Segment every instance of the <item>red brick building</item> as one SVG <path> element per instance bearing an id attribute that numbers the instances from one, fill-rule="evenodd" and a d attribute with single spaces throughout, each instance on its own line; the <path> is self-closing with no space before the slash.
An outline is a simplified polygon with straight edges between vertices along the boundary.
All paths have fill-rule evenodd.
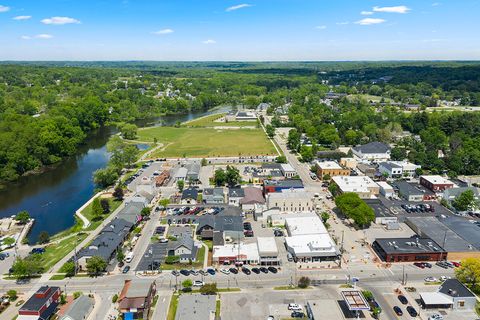
<path id="1" fill-rule="evenodd" d="M 440 192 L 445 190 L 446 189 L 452 188 L 456 185 L 455 184 L 448 180 L 440 176 L 436 175 L 422 175 L 424 176 L 420 176 L 420 184 L 434 192 Z"/>
<path id="2" fill-rule="evenodd" d="M 36 319 L 40 320 L 44 320 L 48 319 L 53 315 L 57 308 L 59 304 L 60 296 L 61 292 L 60 287 L 56 287 L 42 286 L 38 290 L 33 296 L 29 298 L 25 304 L 20 308 L 19 313 L 18 320 L 26 319 L 31 320 Z"/>
<path id="3" fill-rule="evenodd" d="M 372 247 L 381 260 L 387 262 L 405 262 L 428 261 L 438 261 L 447 258 L 447 252 L 434 241 L 428 238 L 411 237 L 413 238 L 387 238 L 377 239 L 373 242 Z"/>

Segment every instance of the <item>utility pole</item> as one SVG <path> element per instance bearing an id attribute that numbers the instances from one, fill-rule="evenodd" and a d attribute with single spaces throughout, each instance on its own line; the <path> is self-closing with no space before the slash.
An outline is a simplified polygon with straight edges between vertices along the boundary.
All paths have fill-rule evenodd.
<path id="1" fill-rule="evenodd" d="M 402 269 L 402 285 L 403 285 L 407 284 L 405 282 L 405 267 L 403 264 Z"/>
<path id="2" fill-rule="evenodd" d="M 443 253 L 445 246 L 447 234 L 447 230 L 445 230 L 443 241 L 442 246 L 442 250 L 440 256 L 440 260 L 443 260 Z"/>
<path id="3" fill-rule="evenodd" d="M 344 235 L 345 231 L 343 229 L 342 231 L 341 247 L 340 250 L 340 259 L 339 266 L 341 269 L 342 265 L 342 261 L 344 248 Z"/>

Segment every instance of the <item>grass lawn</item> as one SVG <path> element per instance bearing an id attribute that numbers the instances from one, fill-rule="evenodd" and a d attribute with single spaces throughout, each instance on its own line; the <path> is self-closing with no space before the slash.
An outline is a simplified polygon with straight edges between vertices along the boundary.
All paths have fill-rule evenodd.
<path id="1" fill-rule="evenodd" d="M 192 263 L 192 264 L 187 263 L 183 264 L 184 263 L 167 264 L 163 264 L 161 267 L 162 270 L 188 269 L 197 268 L 203 268 L 204 259 L 205 255 L 205 247 L 203 246 L 198 249 L 197 256 L 197 261 Z"/>
<path id="2" fill-rule="evenodd" d="M 58 243 L 52 244 L 45 247 L 46 251 L 40 255 L 40 262 L 45 272 L 46 272 L 60 260 L 73 250 L 75 246 L 86 238 L 87 234 L 82 232 L 81 234 L 75 235 L 62 240 Z"/>
<path id="3" fill-rule="evenodd" d="M 138 130 L 138 139 L 142 141 L 152 141 L 155 136 L 161 144 L 162 142 L 166 147 L 156 150 L 151 156 L 151 158 L 166 157 L 176 158 L 183 157 L 199 157 L 233 156 L 276 155 L 276 150 L 265 134 L 262 129 L 249 129 L 219 130 L 211 128 L 192 128 L 182 127 L 178 128 L 170 127 L 154 127 Z"/>
<path id="4" fill-rule="evenodd" d="M 81 213 L 91 222 L 90 226 L 85 230 L 92 230 L 96 229 L 107 216 L 113 212 L 119 207 L 122 202 L 123 201 L 118 201 L 113 198 L 106 198 L 109 200 L 110 206 L 110 213 L 106 214 L 99 218 L 95 219 L 95 218 L 92 212 L 92 208 L 93 202 L 83 209 Z"/>
<path id="5" fill-rule="evenodd" d="M 215 313 L 216 317 L 220 317 L 221 305 L 221 300 L 217 300 L 216 303 L 216 311 Z"/>
<path id="6" fill-rule="evenodd" d="M 173 294 L 171 299 L 169 307 L 167 316 L 167 320 L 174 320 L 175 318 L 176 313 L 178 305 L 179 294 Z"/>
<path id="7" fill-rule="evenodd" d="M 214 121 L 217 120 L 225 116 L 225 113 L 216 114 L 210 115 L 203 117 L 190 121 L 183 123 L 182 126 L 191 127 L 215 127 L 219 126 L 230 127 L 257 127 L 257 122 L 253 121 L 241 121 L 219 122 Z"/>

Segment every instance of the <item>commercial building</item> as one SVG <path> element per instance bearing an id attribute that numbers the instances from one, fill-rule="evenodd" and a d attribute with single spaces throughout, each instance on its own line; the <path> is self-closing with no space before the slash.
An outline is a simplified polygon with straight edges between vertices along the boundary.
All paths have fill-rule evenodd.
<path id="1" fill-rule="evenodd" d="M 325 176 L 331 176 L 329 177 L 338 176 L 349 176 L 350 174 L 350 169 L 345 168 L 339 165 L 337 162 L 333 161 L 316 161 L 317 175 L 320 179 L 324 179 Z"/>
<path id="2" fill-rule="evenodd" d="M 265 180 L 263 186 L 263 190 L 264 194 L 272 193 L 273 192 L 281 192 L 282 190 L 291 189 L 303 189 L 304 187 L 303 183 L 301 179 L 287 179 L 279 181 Z"/>
<path id="3" fill-rule="evenodd" d="M 448 279 L 442 283 L 437 292 L 421 292 L 420 295 L 422 306 L 427 309 L 432 308 L 438 309 L 439 308 L 447 308 L 457 310 L 474 310 L 477 302 L 477 298 L 475 294 L 470 291 L 466 286 L 456 279 Z"/>
<path id="4" fill-rule="evenodd" d="M 61 292 L 60 287 L 54 286 L 42 286 L 19 308 L 17 320 L 48 320 L 53 315 L 57 308 L 59 304 Z"/>
<path id="5" fill-rule="evenodd" d="M 339 163 L 340 165 L 341 166 L 345 168 L 352 169 L 350 170 L 356 169 L 358 161 L 354 158 L 341 158 Z"/>
<path id="6" fill-rule="evenodd" d="M 61 320 L 83 320 L 87 319 L 92 310 L 94 306 L 94 299 L 84 295 L 81 296 L 74 300 L 68 308 L 60 319 Z"/>
<path id="7" fill-rule="evenodd" d="M 226 244 L 218 246 L 213 245 L 212 255 L 212 259 L 215 264 L 226 265 L 237 263 L 248 264 L 252 264 L 254 265 L 259 264 L 259 255 L 257 243 L 246 243 L 241 242 L 234 244 Z"/>
<path id="8" fill-rule="evenodd" d="M 425 194 L 422 190 L 410 183 L 405 181 L 396 181 L 391 184 L 395 187 L 394 188 L 398 191 L 399 196 L 403 198 L 408 201 L 413 202 L 423 201 L 424 199 Z"/>
<path id="9" fill-rule="evenodd" d="M 352 148 L 352 151 L 355 156 L 364 161 L 380 162 L 390 160 L 391 147 L 386 144 L 379 142 L 371 142 L 366 144 Z"/>
<path id="10" fill-rule="evenodd" d="M 380 187 L 370 178 L 366 176 L 333 176 L 332 180 L 338 187 L 341 193 L 349 192 L 353 192 L 358 194 L 360 198 L 366 199 L 373 198 L 380 193 L 379 192 Z"/>
<path id="11" fill-rule="evenodd" d="M 285 178 L 289 179 L 294 178 L 297 174 L 293 167 L 289 164 L 287 163 L 285 164 L 281 164 L 281 171 Z"/>
<path id="12" fill-rule="evenodd" d="M 317 234 L 329 234 L 326 228 L 321 220 L 314 212 L 309 215 L 299 216 L 293 216 L 285 218 L 285 225 L 288 236 L 304 235 Z"/>
<path id="13" fill-rule="evenodd" d="M 178 305 L 175 317 L 175 320 L 215 320 L 216 302 L 216 295 L 187 294 L 183 294 L 179 296 Z"/>
<path id="14" fill-rule="evenodd" d="M 431 239 L 415 237 L 413 238 L 382 238 L 377 239 L 373 242 L 372 247 L 383 262 L 403 262 L 426 261 L 438 261 L 446 258 L 446 253 L 441 246 Z"/>
<path id="15" fill-rule="evenodd" d="M 360 175 L 364 175 L 373 179 L 378 177 L 380 175 L 378 174 L 377 173 L 377 169 L 375 165 L 373 165 L 365 163 L 359 163 L 357 166 L 357 171 L 358 171 L 362 174 Z"/>
<path id="16" fill-rule="evenodd" d="M 455 187 L 454 183 L 438 175 L 423 175 L 421 176 L 420 177 L 420 184 L 434 192 L 441 192 L 447 189 Z"/>
<path id="17" fill-rule="evenodd" d="M 243 211 L 248 212 L 259 212 L 263 211 L 266 207 L 266 201 L 260 188 L 252 187 L 247 187 L 243 189 L 244 193 L 244 197 L 239 201 Z"/>
<path id="18" fill-rule="evenodd" d="M 127 320 L 140 319 L 148 319 L 152 302 L 154 297 L 156 294 L 156 282 L 154 281 L 150 283 L 141 282 L 136 280 L 126 280 L 118 298 L 119 307 L 120 311 L 123 315 L 123 319 Z"/>
<path id="19" fill-rule="evenodd" d="M 310 192 L 306 192 L 302 190 L 294 189 L 289 190 L 283 190 L 280 192 L 273 193 L 269 193 L 267 197 L 267 209 L 278 208 L 284 212 L 298 212 L 313 211 L 313 196 Z"/>
<path id="20" fill-rule="evenodd" d="M 308 300 L 306 304 L 306 313 L 309 320 L 317 320 L 330 319 L 341 320 L 346 319 L 337 301 L 333 299 L 317 299 L 315 300 Z"/>
<path id="21" fill-rule="evenodd" d="M 377 183 L 379 186 L 379 190 L 382 195 L 388 198 L 393 196 L 394 195 L 394 191 L 393 187 L 386 182 L 382 181 L 377 182 Z"/>
<path id="22" fill-rule="evenodd" d="M 379 164 L 378 171 L 383 175 L 392 178 L 397 178 L 402 177 L 403 173 L 403 170 L 401 166 L 396 164 L 393 162 L 382 162 Z"/>
<path id="23" fill-rule="evenodd" d="M 275 238 L 273 237 L 257 237 L 257 243 L 259 258 L 259 264 L 264 265 L 278 265 L 280 261 L 278 255 L 279 254 Z"/>

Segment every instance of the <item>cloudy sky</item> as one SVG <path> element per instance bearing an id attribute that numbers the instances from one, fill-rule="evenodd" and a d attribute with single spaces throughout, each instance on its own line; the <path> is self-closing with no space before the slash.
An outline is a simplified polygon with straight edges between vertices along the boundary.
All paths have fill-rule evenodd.
<path id="1" fill-rule="evenodd" d="M 255 60 L 382 60 L 405 59 L 480 59 L 480 0 L 416 0 L 412 1 L 360 0 L 244 0 L 237 1 L 205 0 L 0 0 L 0 60 Z"/>

